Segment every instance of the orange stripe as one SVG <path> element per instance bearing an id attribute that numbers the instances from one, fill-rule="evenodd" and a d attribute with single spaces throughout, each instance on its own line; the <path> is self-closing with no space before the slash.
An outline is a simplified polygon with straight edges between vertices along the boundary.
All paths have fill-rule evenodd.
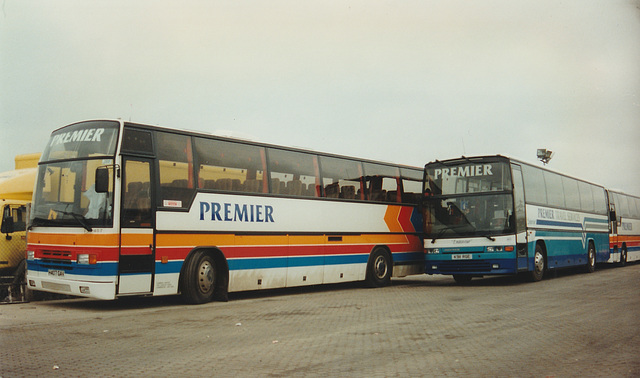
<path id="1" fill-rule="evenodd" d="M 119 234 L 64 234 L 44 233 L 30 232 L 28 235 L 28 244 L 43 244 L 66 245 L 93 245 L 110 246 L 117 245 L 119 241 Z"/>
<path id="2" fill-rule="evenodd" d="M 390 232 L 403 232 L 402 227 L 398 220 L 400 211 L 402 207 L 400 206 L 388 206 L 384 218 L 385 222 L 388 227 Z"/>

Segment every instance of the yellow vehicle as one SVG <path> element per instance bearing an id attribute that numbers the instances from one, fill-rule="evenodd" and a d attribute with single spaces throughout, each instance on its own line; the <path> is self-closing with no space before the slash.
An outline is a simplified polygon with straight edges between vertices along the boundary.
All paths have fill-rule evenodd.
<path id="1" fill-rule="evenodd" d="M 1 225 L 0 230 L 3 234 L 0 238 L 0 274 L 3 278 L 3 289 L 0 293 L 0 301 L 6 296 L 5 286 L 17 285 L 24 276 L 25 266 L 25 259 L 27 206 L 31 200 L 37 170 L 36 166 L 40 157 L 40 153 L 17 155 L 15 161 L 15 170 L 0 173 L 0 217 Z"/>

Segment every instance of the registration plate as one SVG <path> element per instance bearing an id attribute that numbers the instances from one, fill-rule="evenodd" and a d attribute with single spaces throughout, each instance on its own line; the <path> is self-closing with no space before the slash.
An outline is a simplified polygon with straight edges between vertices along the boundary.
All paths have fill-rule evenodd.
<path id="1" fill-rule="evenodd" d="M 452 255 L 452 260 L 468 260 L 472 259 L 472 254 L 456 254 Z"/>
<path id="2" fill-rule="evenodd" d="M 63 270 L 48 270 L 48 274 L 49 276 L 58 277 L 64 277 L 65 273 Z"/>

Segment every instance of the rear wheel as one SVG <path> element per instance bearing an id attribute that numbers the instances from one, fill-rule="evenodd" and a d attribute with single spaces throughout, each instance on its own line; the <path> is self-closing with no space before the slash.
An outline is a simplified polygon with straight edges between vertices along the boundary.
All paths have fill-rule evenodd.
<path id="1" fill-rule="evenodd" d="M 368 285 L 372 287 L 380 287 L 389 285 L 392 273 L 392 262 L 388 252 L 384 248 L 378 247 L 371 254 L 367 268 L 366 280 Z"/>
<path id="2" fill-rule="evenodd" d="M 181 293 L 183 298 L 187 303 L 196 304 L 205 303 L 211 301 L 214 295 L 216 284 L 216 267 L 214 259 L 209 255 L 201 251 L 197 251 L 188 261 L 182 274 L 181 279 Z"/>
<path id="3" fill-rule="evenodd" d="M 537 244 L 535 248 L 534 261 L 534 269 L 530 273 L 530 277 L 531 281 L 536 282 L 542 280 L 544 273 L 545 263 L 545 259 L 543 249 L 541 245 Z"/>
<path id="4" fill-rule="evenodd" d="M 595 271 L 596 259 L 596 254 L 594 245 L 590 241 L 588 249 L 587 261 L 587 264 L 585 268 L 585 272 L 589 273 L 593 273 Z"/>

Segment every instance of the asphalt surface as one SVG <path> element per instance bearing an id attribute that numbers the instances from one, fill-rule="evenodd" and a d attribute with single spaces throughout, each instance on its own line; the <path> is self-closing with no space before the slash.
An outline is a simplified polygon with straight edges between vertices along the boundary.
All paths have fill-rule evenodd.
<path id="1" fill-rule="evenodd" d="M 565 271 L 536 283 L 528 283 L 514 277 L 492 277 L 473 280 L 468 286 L 457 286 L 450 276 L 415 276 L 393 280 L 391 287 L 368 289 L 359 284 L 346 284 L 232 294 L 228 303 L 216 302 L 195 306 L 183 304 L 179 297 L 136 298 L 105 302 L 80 299 L 0 305 L 0 377 L 43 376 L 333 376 L 387 377 L 392 376 L 513 376 L 526 377 L 607 376 L 640 377 L 640 263 L 622 268 L 602 267 L 592 274 Z"/>

